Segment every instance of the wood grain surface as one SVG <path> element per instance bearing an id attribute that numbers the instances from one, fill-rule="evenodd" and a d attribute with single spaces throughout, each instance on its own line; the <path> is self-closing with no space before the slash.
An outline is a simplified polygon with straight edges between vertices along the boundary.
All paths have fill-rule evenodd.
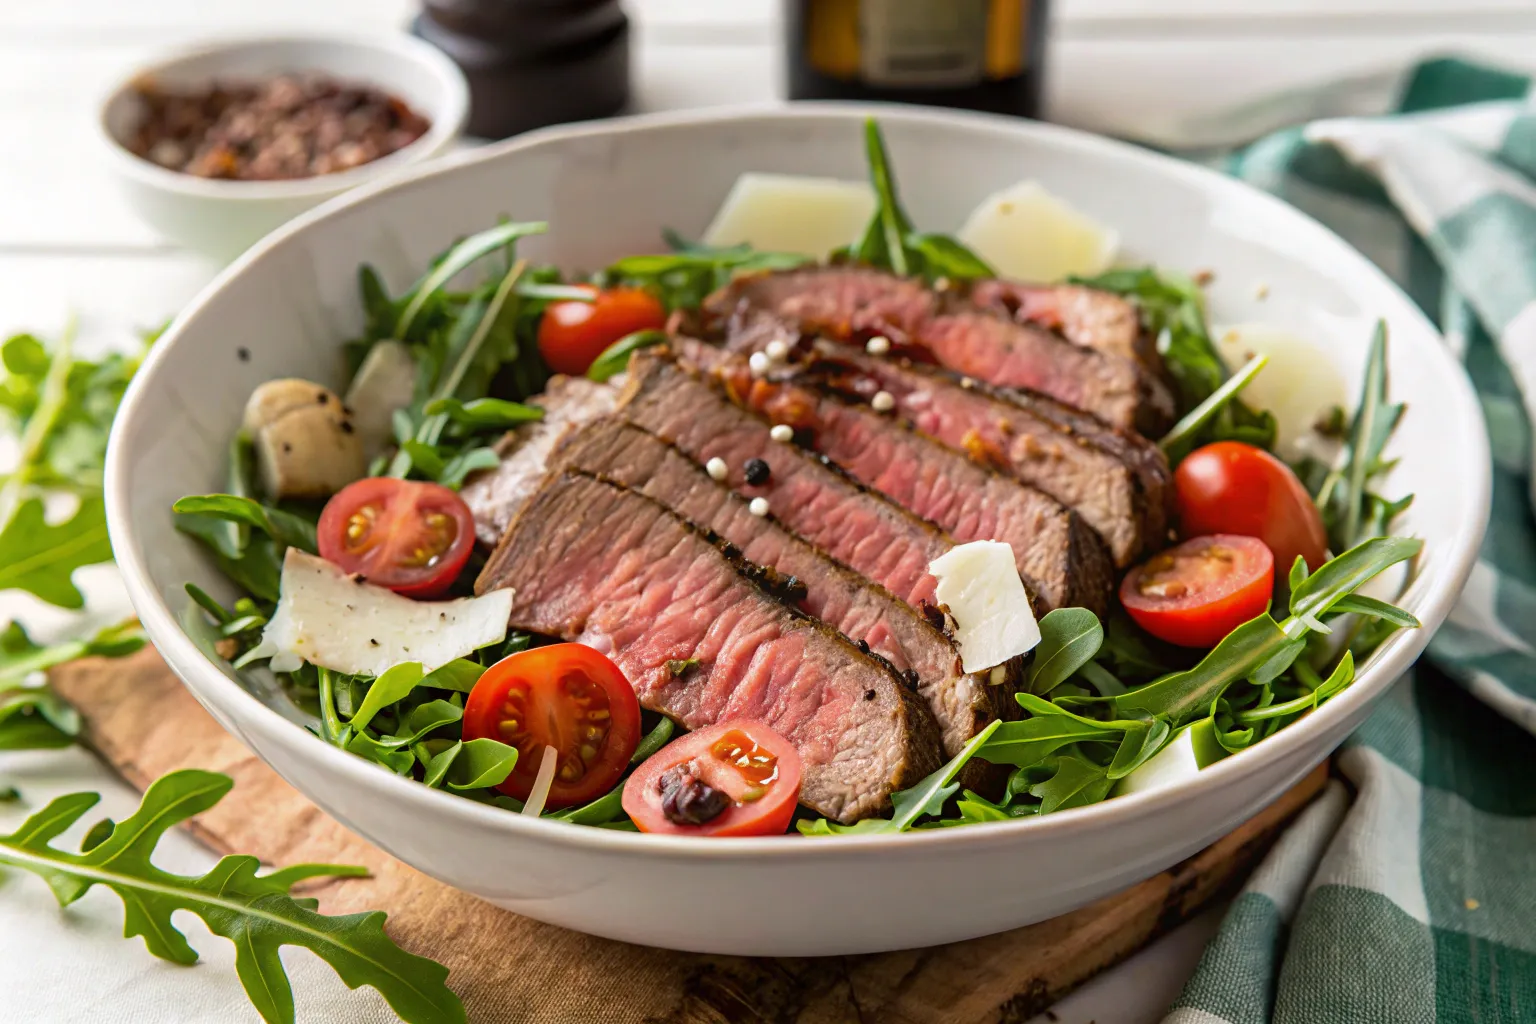
<path id="1" fill-rule="evenodd" d="M 198 837 L 218 852 L 248 852 L 271 864 L 323 861 L 366 865 L 372 878 L 331 880 L 309 890 L 327 914 L 384 908 L 391 936 L 407 949 L 443 962 L 473 1021 L 668 1024 L 1022 1024 L 1087 979 L 1131 954 L 1236 887 L 1288 820 L 1319 792 L 1327 775 L 1325 765 L 1228 837 L 1150 880 L 1070 914 L 1008 933 L 929 949 L 863 956 L 811 959 L 716 957 L 670 952 L 590 937 L 514 915 L 432 880 L 380 851 L 330 819 L 219 727 L 185 690 L 153 651 L 147 650 L 129 660 L 77 662 L 52 674 L 55 688 L 83 712 L 91 746 L 139 789 L 164 772 L 191 767 L 223 772 L 236 780 L 232 795 L 190 825 Z"/>

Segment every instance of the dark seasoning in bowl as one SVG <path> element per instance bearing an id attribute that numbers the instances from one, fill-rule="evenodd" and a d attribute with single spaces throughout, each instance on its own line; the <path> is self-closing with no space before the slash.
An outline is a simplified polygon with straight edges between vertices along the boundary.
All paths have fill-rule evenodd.
<path id="1" fill-rule="evenodd" d="M 319 74 L 287 74 L 260 81 L 217 81 L 199 89 L 167 89 L 148 79 L 135 86 L 144 111 L 127 145 L 134 154 L 168 169 L 206 178 L 253 181 L 294 180 L 345 171 L 382 158 L 412 144 L 429 130 L 431 122 L 398 98 L 371 86 L 345 82 Z"/>

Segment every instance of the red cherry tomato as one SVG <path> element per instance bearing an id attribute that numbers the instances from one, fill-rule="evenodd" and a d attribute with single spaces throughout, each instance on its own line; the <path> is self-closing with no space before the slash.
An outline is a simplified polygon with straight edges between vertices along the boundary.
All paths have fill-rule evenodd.
<path id="1" fill-rule="evenodd" d="M 545 806 L 552 809 L 588 802 L 611 790 L 624 773 L 640 739 L 641 712 L 635 693 L 619 668 L 600 652 L 581 644 L 565 643 L 518 652 L 490 667 L 475 684 L 464 706 L 463 739 L 491 738 L 518 748 L 519 758 L 512 774 L 497 788 L 521 801 L 529 797 L 547 746 L 556 748 L 556 770 Z"/>
<path id="2" fill-rule="evenodd" d="M 360 574 L 371 582 L 410 597 L 427 598 L 439 595 L 452 585 L 470 555 L 475 539 L 472 512 L 457 493 L 438 484 L 377 477 L 355 481 L 333 496 L 324 507 L 317 526 L 319 555 L 350 573 Z"/>
<path id="3" fill-rule="evenodd" d="M 636 288 L 614 288 L 601 291 L 593 287 L 583 286 L 595 296 L 592 302 L 570 300 L 552 303 L 544 311 L 538 330 L 538 348 L 545 362 L 553 371 L 574 376 L 584 374 L 600 354 L 616 341 L 639 330 L 663 328 L 667 315 L 661 303 L 649 293 Z"/>
<path id="4" fill-rule="evenodd" d="M 759 722 L 740 720 L 712 725 L 676 740 L 644 762 L 625 783 L 621 806 L 642 832 L 702 836 L 744 836 L 782 834 L 788 826 L 796 806 L 801 776 L 801 759 L 790 741 Z"/>
<path id="5" fill-rule="evenodd" d="M 1295 474 L 1280 460 L 1261 449 L 1238 442 L 1217 442 L 1193 451 L 1180 464 L 1173 477 L 1182 535 L 1237 534 L 1261 539 L 1273 553 L 1277 573 L 1287 575 L 1299 554 L 1314 571 L 1326 561 L 1327 539 L 1322 519 L 1313 501 Z"/>
<path id="6" fill-rule="evenodd" d="M 1133 620 L 1152 635 L 1182 647 L 1212 647 L 1235 628 L 1263 612 L 1272 596 L 1275 563 L 1269 548 L 1257 538 L 1234 535 L 1217 535 L 1192 539 L 1155 556 L 1133 570 L 1122 580 L 1120 599 Z"/>

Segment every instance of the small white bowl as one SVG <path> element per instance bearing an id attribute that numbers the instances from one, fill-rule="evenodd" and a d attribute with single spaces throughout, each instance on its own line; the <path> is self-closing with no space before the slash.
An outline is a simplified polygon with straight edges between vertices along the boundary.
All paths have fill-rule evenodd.
<path id="1" fill-rule="evenodd" d="M 97 122 L 114 175 L 131 205 L 146 222 L 174 242 L 222 260 L 233 258 L 261 237 L 293 217 L 360 184 L 377 179 L 445 152 L 460 136 L 468 113 L 468 86 L 459 68 L 439 50 L 412 36 L 394 35 L 325 38 L 275 37 L 205 45 L 137 70 L 117 84 L 102 102 Z M 343 172 L 284 181 L 238 181 L 209 179 L 164 168 L 129 151 L 126 142 L 142 112 L 135 86 L 147 79 L 162 87 L 193 88 L 218 80 L 260 80 L 282 73 L 319 72 L 343 81 L 370 85 L 399 98 L 430 121 L 430 129 L 418 140 L 383 158 Z"/>

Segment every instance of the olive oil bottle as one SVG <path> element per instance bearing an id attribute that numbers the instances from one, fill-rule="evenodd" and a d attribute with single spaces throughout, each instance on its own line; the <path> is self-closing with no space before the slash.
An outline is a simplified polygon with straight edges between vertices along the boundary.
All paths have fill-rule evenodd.
<path id="1" fill-rule="evenodd" d="M 1048 0 L 785 0 L 787 78 L 791 99 L 881 100 L 958 107 L 1030 117 L 1040 117 Z"/>

